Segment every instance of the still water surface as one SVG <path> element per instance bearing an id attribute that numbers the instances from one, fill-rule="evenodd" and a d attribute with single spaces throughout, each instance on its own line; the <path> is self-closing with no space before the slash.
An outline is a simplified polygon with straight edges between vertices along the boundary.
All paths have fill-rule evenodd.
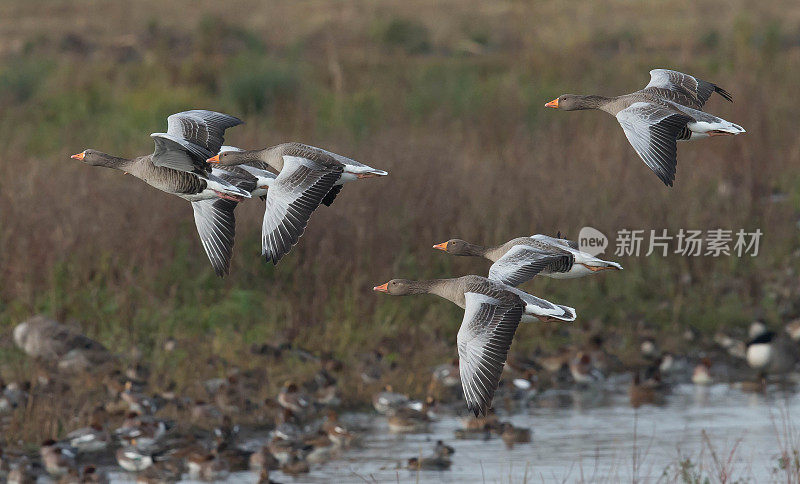
<path id="1" fill-rule="evenodd" d="M 269 476 L 279 482 L 300 483 L 417 482 L 465 483 L 470 482 L 504 483 L 513 482 L 630 482 L 636 477 L 642 482 L 670 482 L 677 462 L 688 457 L 699 469 L 714 470 L 711 448 L 721 460 L 726 460 L 734 449 L 732 477 L 757 482 L 780 480 L 780 475 L 775 473 L 781 446 L 787 435 L 784 427 L 800 419 L 800 396 L 773 387 L 765 394 L 744 393 L 727 385 L 699 387 L 688 384 L 675 386 L 662 406 L 645 406 L 636 410 L 630 407 L 624 383 L 593 390 L 553 392 L 539 396 L 528 406 L 500 418 L 533 429 L 533 442 L 508 449 L 498 437 L 488 441 L 455 440 L 454 431 L 462 426 L 458 417 L 443 415 L 430 427 L 431 433 L 397 435 L 389 433 L 385 418 L 367 414 L 344 415 L 342 421 L 364 427 L 361 446 L 347 451 L 339 458 L 323 465 L 312 466 L 311 474 L 292 478 L 276 471 Z M 430 454 L 436 439 L 442 439 L 456 449 L 451 470 L 412 472 L 398 467 L 410 457 Z M 229 482 L 256 482 L 254 473 L 239 473 L 230 475 Z M 117 482 L 129 482 L 130 476 L 114 472 L 111 477 Z M 257 447 L 261 440 L 247 441 L 247 447 Z"/>

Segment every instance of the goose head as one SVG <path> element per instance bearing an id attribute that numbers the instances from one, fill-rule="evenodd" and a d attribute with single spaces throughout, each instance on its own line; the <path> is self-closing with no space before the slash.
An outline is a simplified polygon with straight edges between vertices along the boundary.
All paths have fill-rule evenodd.
<path id="1" fill-rule="evenodd" d="M 70 156 L 73 158 L 89 165 L 116 168 L 120 165 L 122 159 L 110 155 L 93 149 L 87 149 L 79 153 Z"/>
<path id="2" fill-rule="evenodd" d="M 394 279 L 375 287 L 372 290 L 398 296 L 414 294 L 419 294 L 426 291 L 422 288 L 420 286 L 417 281 L 402 279 Z"/>
<path id="3" fill-rule="evenodd" d="M 223 146 L 223 151 L 212 157 L 207 159 L 208 164 L 209 163 L 219 164 L 225 166 L 231 166 L 243 164 L 254 159 L 252 152 L 243 150 L 236 148 L 225 150 Z"/>
<path id="4" fill-rule="evenodd" d="M 433 248 L 440 250 L 452 255 L 461 256 L 483 256 L 487 252 L 485 248 L 468 242 L 461 239 L 449 239 L 451 240 L 434 245 Z"/>
<path id="5" fill-rule="evenodd" d="M 597 109 L 605 99 L 599 96 L 590 96 L 570 94 L 562 94 L 557 98 L 545 104 L 546 107 L 568 111 L 587 109 Z"/>

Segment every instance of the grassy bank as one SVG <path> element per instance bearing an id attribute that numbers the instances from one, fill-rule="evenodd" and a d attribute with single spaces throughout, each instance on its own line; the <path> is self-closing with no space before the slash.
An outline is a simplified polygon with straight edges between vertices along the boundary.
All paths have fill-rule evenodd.
<path id="1" fill-rule="evenodd" d="M 708 335 L 718 328 L 740 327 L 759 315 L 775 326 L 800 313 L 797 222 L 800 209 L 800 142 L 797 136 L 796 80 L 800 74 L 800 9 L 792 2 L 666 4 L 619 1 L 564 5 L 560 2 L 466 2 L 241 3 L 231 7 L 212 2 L 139 2 L 133 13 L 114 2 L 11 1 L 0 6 L 4 34 L 0 50 L 0 282 L 0 329 L 7 334 L 18 321 L 38 312 L 77 322 L 85 332 L 123 356 L 137 346 L 153 366 L 187 390 L 198 376 L 224 373 L 226 365 L 247 368 L 263 364 L 243 351 L 253 343 L 293 340 L 314 351 L 330 351 L 348 364 L 379 344 L 391 349 L 400 385 L 419 394 L 427 383 L 431 364 L 451 358 L 461 311 L 433 298 L 389 298 L 372 294 L 371 287 L 394 277 L 426 278 L 486 272 L 486 263 L 437 254 L 430 245 L 454 237 L 491 244 L 524 234 L 561 232 L 573 237 L 586 224 L 610 234 L 620 229 L 761 228 L 765 235 L 757 258 L 619 258 L 626 271 L 575 281 L 533 281 L 527 291 L 576 308 L 581 318 L 572 332 L 559 332 L 552 324 L 521 327 L 513 348 L 524 352 L 580 340 L 585 325 L 618 329 L 620 346 L 634 346 L 641 325 L 674 335 L 690 324 Z M 299 245 L 275 268 L 258 259 L 262 205 L 255 200 L 238 208 L 237 244 L 230 278 L 216 279 L 201 250 L 187 204 L 116 172 L 79 165 L 67 156 L 89 147 L 132 157 L 153 150 L 147 134 L 163 130 L 167 114 L 197 106 L 240 115 L 248 124 L 229 131 L 227 143 L 254 148 L 292 139 L 322 146 L 389 171 L 391 176 L 349 185 L 332 206 L 316 213 Z M 680 145 L 676 187 L 667 190 L 634 154 L 614 119 L 599 113 L 558 113 L 541 106 L 563 92 L 614 94 L 641 88 L 653 67 L 672 67 L 718 83 L 734 94 L 735 104 L 712 98 L 706 109 L 747 128 L 748 135 Z M 28 374 L 29 364 L 3 337 L 0 374 L 11 379 Z M 267 393 L 304 365 L 271 366 Z M 165 354 L 159 342 L 176 336 L 188 350 Z M 196 370 L 196 361 L 215 354 L 228 363 Z M 357 393 L 373 391 L 352 380 Z"/>

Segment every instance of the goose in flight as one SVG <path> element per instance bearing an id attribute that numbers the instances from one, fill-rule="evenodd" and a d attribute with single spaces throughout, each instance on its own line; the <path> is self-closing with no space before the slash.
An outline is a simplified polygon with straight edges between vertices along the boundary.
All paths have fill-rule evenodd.
<path id="1" fill-rule="evenodd" d="M 467 406 L 476 415 L 486 415 L 498 385 L 513 337 L 520 322 L 531 322 L 537 319 L 544 321 L 573 321 L 577 317 L 574 309 L 541 299 L 497 280 L 474 275 L 450 279 L 425 280 L 415 281 L 396 278 L 373 289 L 392 295 L 433 294 L 444 298 L 464 309 L 464 316 L 457 337 L 460 376 Z"/>
<path id="2" fill-rule="evenodd" d="M 647 166 L 668 186 L 672 186 L 675 178 L 677 159 L 677 141 L 724 135 L 736 135 L 746 132 L 742 127 L 702 111 L 703 105 L 715 91 L 727 100 L 732 102 L 732 95 L 715 84 L 679 72 L 665 69 L 650 70 L 651 81 L 644 89 L 628 94 L 612 97 L 585 95 L 564 94 L 544 106 L 569 111 L 574 110 L 595 109 L 604 111 L 616 117 L 630 143 Z"/>
<path id="3" fill-rule="evenodd" d="M 266 185 L 258 188 L 267 188 L 265 213 L 262 224 L 262 255 L 275 265 L 296 244 L 303 233 L 312 214 L 320 204 L 331 205 L 344 183 L 359 179 L 387 175 L 386 171 L 378 170 L 343 156 L 312 146 L 291 142 L 260 150 L 244 151 L 224 151 L 208 159 L 208 163 L 217 163 L 225 167 L 258 164 L 267 166 L 279 174 L 273 180 L 265 180 Z"/>
<path id="4" fill-rule="evenodd" d="M 167 118 L 168 126 L 167 133 L 151 133 L 155 146 L 154 153 L 130 159 L 115 156 L 92 149 L 88 149 L 70 157 L 91 165 L 117 169 L 133 176 L 162 191 L 181 197 L 191 203 L 198 232 L 205 251 L 217 275 L 221 277 L 228 273 L 235 233 L 235 219 L 233 211 L 238 202 L 251 197 L 250 192 L 256 188 L 252 179 L 246 178 L 231 172 L 212 168 L 205 160 L 221 150 L 225 130 L 243 123 L 238 118 L 217 112 L 202 110 L 192 110 L 173 114 Z"/>
<path id="5" fill-rule="evenodd" d="M 579 250 L 577 242 L 564 239 L 538 234 L 528 237 L 519 237 L 494 247 L 486 247 L 470 243 L 460 239 L 454 239 L 432 246 L 453 255 L 483 257 L 493 262 L 488 277 L 512 286 L 517 286 L 531 279 L 538 274 L 557 279 L 577 278 L 607 269 L 622 270 L 622 266 L 616 263 L 602 260 Z"/>

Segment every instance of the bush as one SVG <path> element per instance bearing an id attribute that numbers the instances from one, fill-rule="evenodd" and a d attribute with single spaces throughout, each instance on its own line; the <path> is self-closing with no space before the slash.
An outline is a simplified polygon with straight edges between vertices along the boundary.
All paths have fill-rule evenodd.
<path id="1" fill-rule="evenodd" d="M 384 27 L 380 33 L 380 37 L 383 43 L 390 46 L 401 48 L 407 53 L 412 54 L 417 54 L 429 52 L 431 48 L 430 35 L 428 29 L 422 24 L 412 20 L 396 18 L 392 20 Z"/>
<path id="2" fill-rule="evenodd" d="M 247 114 L 268 112 L 278 101 L 286 99 L 294 99 L 299 91 L 300 85 L 299 76 L 294 69 L 283 63 L 271 61 L 255 60 L 251 58 L 243 58 L 236 62 L 233 68 L 228 70 L 231 73 L 222 79 L 222 95 L 235 105 L 241 113 Z"/>
<path id="3" fill-rule="evenodd" d="M 9 63 L 4 69 L 0 70 L 0 100 L 6 100 L 19 104 L 23 103 L 32 97 L 36 92 L 39 87 L 46 78 L 50 70 L 50 63 L 45 61 L 22 60 L 20 59 Z"/>

